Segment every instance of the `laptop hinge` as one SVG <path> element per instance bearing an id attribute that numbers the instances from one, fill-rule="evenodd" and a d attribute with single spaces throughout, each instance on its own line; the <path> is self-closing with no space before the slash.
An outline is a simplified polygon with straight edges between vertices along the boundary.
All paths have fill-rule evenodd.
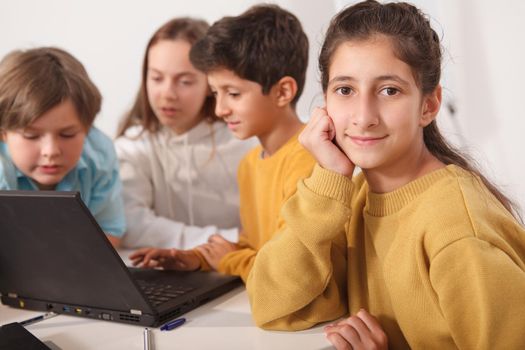
<path id="1" fill-rule="evenodd" d="M 141 310 L 131 309 L 130 312 L 131 314 L 138 315 L 142 315 L 142 311 Z"/>

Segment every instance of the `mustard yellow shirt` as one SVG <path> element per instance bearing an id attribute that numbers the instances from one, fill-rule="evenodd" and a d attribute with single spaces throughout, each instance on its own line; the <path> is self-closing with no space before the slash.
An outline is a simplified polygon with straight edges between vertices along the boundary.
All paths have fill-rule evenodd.
<path id="1" fill-rule="evenodd" d="M 351 179 L 316 166 L 311 177 L 300 183 L 296 194 L 285 204 L 282 212 L 287 226 L 260 250 L 247 282 L 254 319 L 259 326 L 269 329 L 298 330 L 355 313 L 362 307 L 378 318 L 389 339 L 390 349 L 525 349 L 525 230 L 503 207 L 479 180 L 470 173 L 454 165 L 450 165 L 420 178 L 391 193 L 381 194 L 370 193 L 363 175 Z"/>
<path id="2" fill-rule="evenodd" d="M 239 275 L 245 282 L 258 250 L 283 226 L 284 222 L 280 214 L 281 208 L 284 203 L 296 190 L 297 183 L 310 175 L 315 164 L 314 158 L 298 142 L 298 133 L 290 139 L 276 152 L 272 156 L 262 159 L 262 146 L 256 147 L 246 155 L 239 165 L 238 176 L 240 199 L 241 234 L 239 240 L 239 250 L 229 253 L 221 259 L 218 270 L 223 273 L 235 275 Z"/>

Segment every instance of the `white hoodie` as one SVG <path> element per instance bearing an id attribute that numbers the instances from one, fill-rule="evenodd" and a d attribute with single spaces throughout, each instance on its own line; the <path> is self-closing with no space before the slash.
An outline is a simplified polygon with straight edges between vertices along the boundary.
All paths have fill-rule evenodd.
<path id="1" fill-rule="evenodd" d="M 255 140 L 243 141 L 236 140 L 223 122 L 217 122 L 210 124 L 203 121 L 185 134 L 177 135 L 170 128 L 162 127 L 156 134 L 145 131 L 141 134 L 142 127 L 133 127 L 115 141 L 115 145 L 120 163 L 120 174 L 123 184 L 123 195 L 128 229 L 123 239 L 123 245 L 130 248 L 148 246 L 187 249 L 206 242 L 210 234 L 219 233 L 229 240 L 236 242 L 238 237 L 239 217 L 239 197 L 236 177 L 238 164 L 243 157 L 255 144 Z"/>

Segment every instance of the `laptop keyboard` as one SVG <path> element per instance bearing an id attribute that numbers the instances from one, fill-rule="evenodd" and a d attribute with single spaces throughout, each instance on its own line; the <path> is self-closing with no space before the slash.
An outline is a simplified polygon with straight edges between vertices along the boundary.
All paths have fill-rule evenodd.
<path id="1" fill-rule="evenodd" d="M 149 301 L 155 306 L 157 306 L 174 298 L 179 297 L 195 289 L 195 288 L 187 286 L 180 286 L 165 284 L 161 282 L 157 282 L 141 280 L 136 280 L 139 286 L 142 290 Z"/>

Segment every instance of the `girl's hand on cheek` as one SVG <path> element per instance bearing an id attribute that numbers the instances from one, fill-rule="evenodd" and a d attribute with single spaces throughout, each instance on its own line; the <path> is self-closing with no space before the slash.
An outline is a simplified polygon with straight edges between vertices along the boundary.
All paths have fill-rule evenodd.
<path id="1" fill-rule="evenodd" d="M 352 178 L 355 166 L 341 149 L 335 144 L 335 128 L 332 119 L 328 115 L 326 109 L 317 107 L 314 111 L 308 123 L 299 136 L 299 141 L 314 157 L 323 168 L 327 169 Z"/>

